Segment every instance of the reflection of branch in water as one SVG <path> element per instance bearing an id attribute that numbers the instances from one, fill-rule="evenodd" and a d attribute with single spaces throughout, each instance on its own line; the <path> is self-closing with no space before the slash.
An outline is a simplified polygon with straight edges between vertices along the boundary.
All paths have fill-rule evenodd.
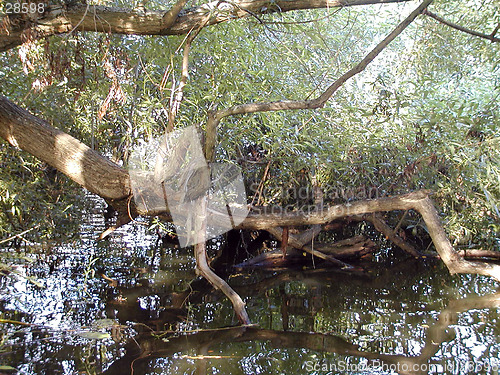
<path id="1" fill-rule="evenodd" d="M 126 345 L 126 355 L 114 362 L 104 374 L 119 374 L 143 373 L 148 367 L 151 358 L 165 358 L 170 357 L 177 353 L 187 351 L 191 354 L 198 355 L 202 358 L 208 352 L 210 347 L 233 342 L 269 341 L 274 348 L 303 348 L 314 351 L 334 353 L 365 358 L 379 365 L 386 364 L 399 369 L 399 374 L 428 374 L 423 369 L 429 368 L 430 359 L 436 354 L 443 342 L 450 341 L 453 337 L 447 330 L 449 324 L 456 319 L 449 319 L 459 312 L 463 312 L 473 309 L 483 309 L 500 307 L 500 292 L 482 297 L 472 297 L 451 301 L 446 309 L 442 310 L 439 319 L 434 326 L 429 328 L 424 347 L 419 356 L 411 357 L 400 355 L 391 355 L 361 351 L 354 345 L 341 337 L 328 334 L 297 332 L 288 332 L 260 329 L 254 326 L 245 326 L 199 331 L 180 335 L 174 332 L 166 333 L 157 332 L 140 334 Z"/>
<path id="2" fill-rule="evenodd" d="M 166 335 L 155 333 L 144 333 L 136 337 L 127 346 L 125 356 L 114 362 L 104 374 L 122 374 L 143 373 L 147 369 L 152 358 L 165 358 L 170 357 L 177 353 L 187 351 L 201 356 L 207 352 L 208 348 L 227 343 L 234 342 L 269 341 L 275 348 L 304 348 L 315 351 L 334 353 L 353 356 L 358 356 L 373 360 L 379 360 L 388 363 L 397 363 L 407 358 L 399 355 L 388 355 L 364 352 L 341 337 L 326 334 L 298 332 L 288 332 L 260 329 L 253 326 L 241 326 L 221 329 L 199 331 L 195 333 L 178 336 L 174 334 Z"/>
<path id="3" fill-rule="evenodd" d="M 448 325 L 456 322 L 458 313 L 459 313 L 474 309 L 479 309 L 500 308 L 500 292 L 492 294 L 479 297 L 470 297 L 463 299 L 450 301 L 447 308 L 441 311 L 439 318 L 440 323 Z"/>

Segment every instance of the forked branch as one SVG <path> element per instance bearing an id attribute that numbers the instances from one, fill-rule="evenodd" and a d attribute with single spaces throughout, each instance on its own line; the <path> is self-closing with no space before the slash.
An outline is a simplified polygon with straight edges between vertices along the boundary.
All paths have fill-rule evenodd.
<path id="1" fill-rule="evenodd" d="M 250 103 L 239 105 L 209 113 L 206 126 L 206 152 L 209 161 L 213 156 L 215 151 L 217 127 L 222 119 L 229 116 L 234 115 L 273 111 L 290 110 L 316 109 L 323 107 L 336 91 L 348 80 L 365 69 L 387 46 L 411 24 L 417 16 L 421 14 L 433 0 L 424 0 L 421 4 L 371 51 L 367 54 L 363 60 L 336 80 L 317 98 L 309 100 L 286 100 L 270 102 Z"/>
<path id="2" fill-rule="evenodd" d="M 400 196 L 359 201 L 352 203 L 331 206 L 319 211 L 311 213 L 292 212 L 288 213 L 253 213 L 238 227 L 242 229 L 265 229 L 279 237 L 279 233 L 274 233 L 270 228 L 285 226 L 295 226 L 325 224 L 342 218 L 374 213 L 398 210 L 415 210 L 422 216 L 437 252 L 452 274 L 461 273 L 469 273 L 490 276 L 500 281 L 500 265 L 483 262 L 474 262 L 465 260 L 453 248 L 443 228 L 438 214 L 433 203 L 429 197 L 430 191 L 422 190 Z M 292 246 L 296 245 L 290 242 Z"/>

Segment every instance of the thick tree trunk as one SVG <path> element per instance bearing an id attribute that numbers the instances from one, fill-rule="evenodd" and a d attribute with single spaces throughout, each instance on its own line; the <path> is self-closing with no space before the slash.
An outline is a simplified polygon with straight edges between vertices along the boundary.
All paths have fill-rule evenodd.
<path id="1" fill-rule="evenodd" d="M 46 122 L 32 115 L 4 97 L 0 96 L 0 136 L 10 143 L 14 147 L 19 148 L 31 154 L 55 168 L 89 191 L 109 200 L 121 200 L 131 195 L 130 183 L 128 172 L 101 155 L 73 137 L 51 126 Z"/>
<path id="2" fill-rule="evenodd" d="M 149 11 L 77 4 L 68 6 L 54 5 L 45 7 L 43 13 L 32 13 L 25 15 L 6 15 L 0 16 L 0 52 L 13 48 L 21 44 L 27 39 L 37 39 L 74 30 L 122 34 L 149 35 L 176 35 L 185 34 L 194 29 L 240 18 L 267 13 L 309 9 L 340 7 L 360 5 L 406 2 L 411 0 L 277 0 L 273 1 L 265 0 L 241 0 L 232 2 L 214 1 L 195 7 L 183 10 L 172 23 L 170 17 L 171 11 L 155 10 Z M 206 15 L 210 15 L 208 23 Z"/>

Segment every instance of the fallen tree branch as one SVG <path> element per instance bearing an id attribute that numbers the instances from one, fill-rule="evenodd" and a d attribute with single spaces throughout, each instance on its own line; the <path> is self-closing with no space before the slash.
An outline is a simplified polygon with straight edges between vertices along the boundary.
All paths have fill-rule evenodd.
<path id="1" fill-rule="evenodd" d="M 375 243 L 371 240 L 362 235 L 354 237 L 339 241 L 331 244 L 329 243 L 316 243 L 314 248 L 321 251 L 326 254 L 334 256 L 339 259 L 346 259 L 359 258 L 374 251 L 376 247 Z"/>
<path id="2" fill-rule="evenodd" d="M 380 232 L 385 235 L 387 239 L 388 239 L 392 242 L 397 246 L 409 254 L 415 257 L 421 257 L 422 255 L 411 245 L 405 241 L 378 215 L 374 213 L 372 214 L 363 216 L 362 219 L 372 223 L 376 230 Z"/>
<path id="3" fill-rule="evenodd" d="M 338 259 L 350 259 L 359 258 L 373 251 L 376 247 L 375 243 L 361 235 L 355 237 L 333 243 L 315 243 L 314 248 L 315 254 L 320 252 L 324 254 L 332 256 Z M 250 268 L 254 267 L 261 268 L 267 268 L 286 267 L 295 265 L 299 265 L 303 266 L 306 259 L 304 258 L 306 254 L 303 249 L 291 248 L 284 259 L 281 250 L 274 250 L 263 253 L 234 266 L 237 268 Z"/>
<path id="4" fill-rule="evenodd" d="M 433 203 L 429 197 L 430 191 L 422 190 L 400 196 L 361 201 L 328 207 L 323 210 L 312 213 L 294 212 L 272 213 L 251 213 L 237 228 L 242 229 L 264 229 L 273 233 L 271 228 L 286 226 L 295 226 L 321 224 L 325 224 L 344 217 L 387 211 L 412 209 L 420 213 L 426 225 L 437 252 L 449 270 L 451 274 L 462 273 L 479 274 L 492 277 L 500 281 L 500 266 L 483 262 L 475 262 L 464 260 L 453 248 L 447 237 Z M 292 237 L 288 242 L 294 247 Z M 276 232 L 279 239 L 281 231 Z"/>
<path id="5" fill-rule="evenodd" d="M 309 253 L 314 256 L 330 262 L 331 263 L 346 269 L 350 269 L 354 267 L 331 256 L 316 250 L 311 247 L 306 245 L 300 241 L 296 239 L 293 234 L 289 233 L 288 242 L 289 245 L 297 249 L 300 249 Z M 282 238 L 283 229 L 275 227 L 270 227 L 266 229 L 266 230 L 278 239 Z"/>
<path id="6" fill-rule="evenodd" d="M 416 202 L 427 198 L 427 196 L 433 192 L 429 190 L 421 190 L 414 192 L 398 196 L 356 201 L 351 203 L 341 204 L 330 206 L 325 206 L 324 209 L 313 212 L 303 212 L 299 211 L 287 212 L 268 212 L 264 207 L 255 207 L 245 220 L 236 227 L 240 229 L 266 230 L 274 227 L 325 224 L 345 217 L 387 211 L 413 209 Z M 218 216 L 220 213 L 210 212 L 210 215 Z M 276 209 L 271 207 L 271 211 Z"/>
<path id="7" fill-rule="evenodd" d="M 491 264 L 483 262 L 474 262 L 464 260 L 453 248 L 441 224 L 438 213 L 429 197 L 424 198 L 413 202 L 413 208 L 421 214 L 427 226 L 427 229 L 433 241 L 435 247 L 442 260 L 445 263 L 451 274 L 462 273 L 469 273 L 490 276 L 500 281 L 500 266 L 495 264 Z"/>

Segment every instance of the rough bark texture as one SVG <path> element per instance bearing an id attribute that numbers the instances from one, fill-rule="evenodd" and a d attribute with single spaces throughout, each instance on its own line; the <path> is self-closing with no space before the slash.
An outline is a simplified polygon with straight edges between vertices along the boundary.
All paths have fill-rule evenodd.
<path id="1" fill-rule="evenodd" d="M 300 0 L 293 1 L 284 0 L 248 0 L 231 2 L 215 1 L 181 11 L 172 24 L 171 15 L 177 13 L 179 9 L 164 10 L 145 10 L 116 8 L 101 6 L 94 6 L 77 4 L 66 7 L 60 6 L 47 6 L 43 14 L 16 15 L 0 16 L 0 53 L 21 44 L 27 39 L 36 39 L 77 30 L 121 34 L 150 35 L 180 35 L 202 26 L 206 21 L 207 13 L 211 16 L 207 25 L 212 25 L 239 18 L 276 12 L 285 12 L 295 10 L 339 7 L 360 5 L 405 2 L 410 0 Z"/>
<path id="2" fill-rule="evenodd" d="M 46 122 L 34 116 L 27 111 L 21 108 L 4 97 L 0 96 L 0 136 L 10 143 L 14 147 L 19 148 L 31 154 L 55 168 L 86 189 L 106 199 L 119 200 L 130 196 L 131 192 L 128 172 L 101 155 L 73 137 L 51 126 Z"/>

